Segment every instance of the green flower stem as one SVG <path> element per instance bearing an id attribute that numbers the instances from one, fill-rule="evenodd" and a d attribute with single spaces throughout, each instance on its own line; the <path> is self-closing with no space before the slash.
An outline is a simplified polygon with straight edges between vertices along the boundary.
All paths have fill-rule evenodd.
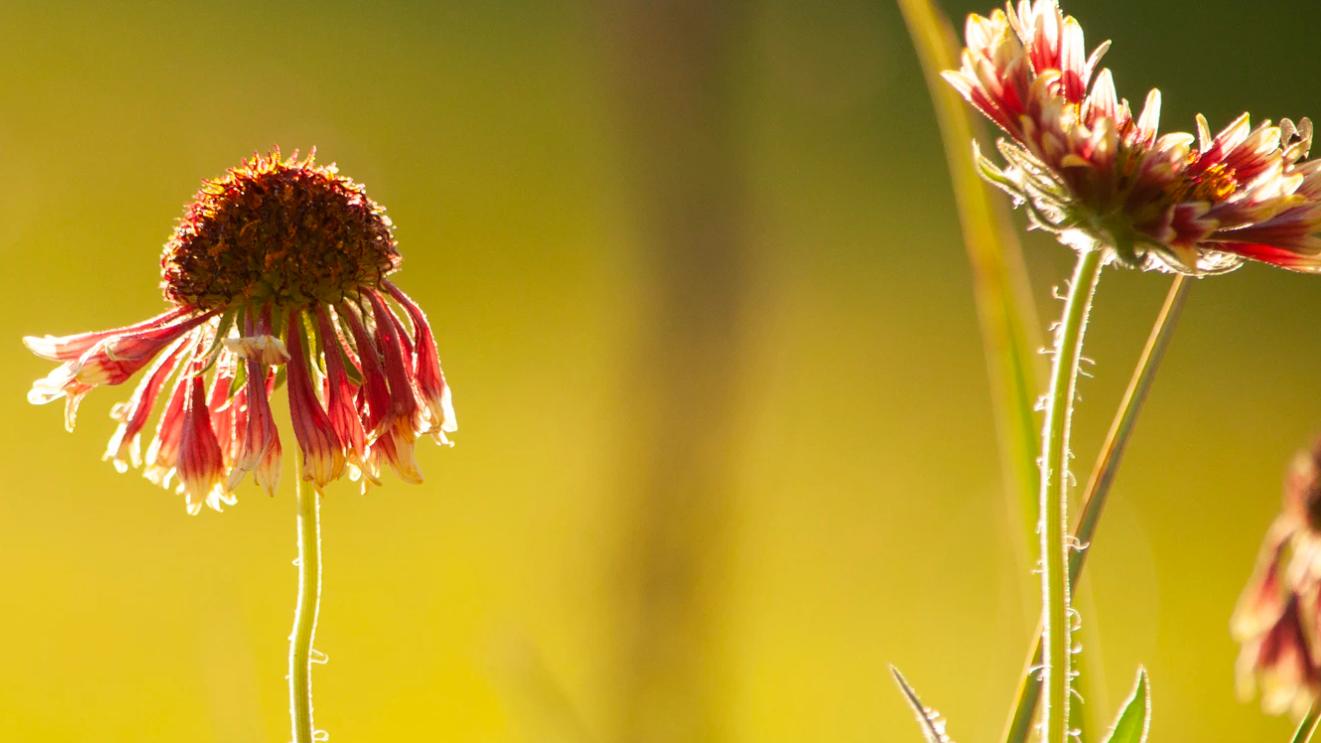
<path id="1" fill-rule="evenodd" d="M 1191 280 L 1180 274 L 1173 281 L 1149 335 L 1087 484 L 1082 512 L 1074 533 L 1077 542 L 1086 546 L 1092 539 L 1107 500 L 1108 492 L 1137 418 L 1177 323 Z M 1041 681 L 1030 670 L 1021 677 L 1015 709 L 1004 736 L 1005 743 L 1024 743 L 1029 739 L 1031 724 L 1041 694 Z M 1071 591 L 1079 579 L 1088 550 L 1071 553 L 1069 564 L 1069 584 Z M 1042 663 L 1042 637 L 1038 628 L 1036 644 L 1027 668 L 1035 668 Z"/>
<path id="2" fill-rule="evenodd" d="M 311 678 L 311 665 L 313 661 L 313 643 L 318 616 L 322 581 L 321 572 L 321 550 L 319 516 L 319 494 L 316 488 L 302 481 L 300 466 L 296 470 L 296 489 L 299 575 L 298 592 L 293 628 L 290 638 L 289 669 L 290 710 L 294 743 L 314 743 L 314 734 Z"/>
<path id="3" fill-rule="evenodd" d="M 1068 743 L 1071 666 L 1070 586 L 1066 571 L 1070 546 L 1066 539 L 1069 480 L 1069 436 L 1083 339 L 1092 299 L 1103 266 L 1104 250 L 1091 250 L 1080 253 L 1069 287 L 1062 319 L 1055 333 L 1055 345 L 1043 438 L 1039 508 L 1040 568 L 1043 599 L 1044 664 L 1042 674 L 1047 697 L 1042 717 L 1045 743 Z"/>

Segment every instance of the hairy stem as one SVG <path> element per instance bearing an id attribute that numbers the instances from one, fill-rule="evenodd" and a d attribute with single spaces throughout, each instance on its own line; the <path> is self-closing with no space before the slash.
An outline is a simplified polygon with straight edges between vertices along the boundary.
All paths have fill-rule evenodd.
<path id="1" fill-rule="evenodd" d="M 1138 416 L 1177 323 L 1190 283 L 1187 277 L 1179 275 L 1173 281 L 1151 330 L 1087 484 L 1081 516 L 1074 532 L 1075 541 L 1085 545 L 1092 540 L 1107 499 L 1110 487 Z M 1042 690 L 1040 679 L 1030 670 L 1040 665 L 1042 658 L 1042 638 L 1039 630 L 1028 668 L 1021 678 L 1015 709 L 1004 735 L 1005 743 L 1026 743 Z M 1071 591 L 1079 580 L 1088 550 L 1084 549 L 1071 554 L 1069 560 L 1069 584 Z"/>
<path id="2" fill-rule="evenodd" d="M 321 551 L 319 513 L 319 494 L 314 486 L 303 482 L 299 471 L 296 476 L 297 527 L 298 531 L 298 555 L 297 564 L 299 571 L 298 594 L 290 643 L 288 676 L 293 743 L 312 743 L 314 739 L 311 670 L 313 659 L 313 644 L 318 615 L 321 589 Z"/>
<path id="3" fill-rule="evenodd" d="M 1103 250 L 1090 250 L 1080 253 L 1068 290 L 1063 316 L 1055 334 L 1055 343 L 1042 448 L 1039 528 L 1043 609 L 1044 666 L 1042 675 L 1047 697 L 1041 720 L 1045 743 L 1067 743 L 1069 731 L 1069 713 L 1071 674 L 1070 586 L 1066 571 L 1070 546 L 1066 538 L 1069 479 L 1069 436 L 1083 339 L 1092 299 L 1103 263 Z"/>

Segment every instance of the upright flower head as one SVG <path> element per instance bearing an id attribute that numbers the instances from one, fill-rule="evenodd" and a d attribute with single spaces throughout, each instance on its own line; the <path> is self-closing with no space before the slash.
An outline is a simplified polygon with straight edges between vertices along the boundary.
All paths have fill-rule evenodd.
<path id="1" fill-rule="evenodd" d="M 360 185 L 310 156 L 283 159 L 278 150 L 268 155 L 256 155 L 219 178 L 205 182 L 167 242 L 162 257 L 162 290 L 171 308 L 152 319 L 120 328 L 60 337 L 25 337 L 24 342 L 37 355 L 60 363 L 50 374 L 34 383 L 28 400 L 39 405 L 64 398 L 66 427 L 72 431 L 80 400 L 96 386 L 121 384 L 146 370 L 131 398 L 112 410 L 119 424 L 104 455 L 122 472 L 132 464 L 156 484 L 184 493 L 189 513 L 233 503 L 232 491 L 248 472 L 269 492 L 277 487 L 282 449 L 270 402 L 278 387 L 286 386 L 292 426 L 304 463 L 304 478 L 321 487 L 347 473 L 368 485 L 386 465 L 410 483 L 421 480 L 412 452 L 416 437 L 429 432 L 442 444 L 457 427 L 434 336 L 422 309 L 387 278 L 401 263 L 391 221 Z M 163 407 L 143 458 L 141 436 L 157 407 Z"/>
<path id="2" fill-rule="evenodd" d="M 1299 453 L 1286 477 L 1283 508 L 1264 540 L 1255 572 L 1241 598 L 1232 619 L 1232 631 L 1242 646 L 1239 661 L 1240 690 L 1246 697 L 1259 688 L 1264 708 L 1270 713 L 1292 712 L 1301 716 L 1321 695 L 1321 514 L 1321 440 L 1308 452 Z"/>
<path id="3" fill-rule="evenodd" d="M 1009 136 L 997 144 L 1006 164 L 1001 167 L 978 155 L 983 176 L 1027 206 L 1034 225 L 1055 232 L 1065 243 L 1080 249 L 1103 248 L 1124 265 L 1197 273 L 1230 270 L 1248 258 L 1299 271 L 1321 272 L 1321 164 L 1304 161 L 1312 143 L 1311 121 L 1251 125 L 1245 113 L 1214 137 L 1203 117 L 1197 117 L 1197 136 L 1180 132 L 1158 135 L 1161 94 L 1151 91 L 1140 114 L 1135 117 L 1127 101 L 1118 97 L 1110 70 L 1097 68 L 1109 41 L 1087 54 L 1080 24 L 1061 12 L 1055 0 L 1025 0 L 985 17 L 968 17 L 961 68 L 944 74 L 948 82 Z"/>

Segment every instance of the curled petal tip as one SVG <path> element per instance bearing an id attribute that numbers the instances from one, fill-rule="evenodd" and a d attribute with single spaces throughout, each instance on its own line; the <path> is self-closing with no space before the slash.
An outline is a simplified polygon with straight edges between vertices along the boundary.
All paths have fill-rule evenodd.
<path id="1" fill-rule="evenodd" d="M 50 358 L 54 352 L 54 341 L 56 340 L 53 336 L 47 335 L 45 336 L 22 336 L 22 342 L 27 349 L 36 355 L 46 358 Z"/>

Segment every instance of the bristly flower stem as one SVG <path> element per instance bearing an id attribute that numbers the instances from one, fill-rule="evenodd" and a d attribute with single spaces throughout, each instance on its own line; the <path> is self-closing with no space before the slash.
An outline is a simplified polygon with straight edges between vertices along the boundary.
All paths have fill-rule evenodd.
<path id="1" fill-rule="evenodd" d="M 1136 421 L 1179 318 L 1192 279 L 1178 274 L 1173 281 L 1151 330 L 1105 440 L 1085 490 L 1082 510 L 1073 537 L 1078 544 L 1087 545 L 1093 539 L 1112 482 Z M 1041 683 L 1032 670 L 1040 666 L 1042 659 L 1042 640 L 1039 627 L 1036 643 L 1016 695 L 1016 705 L 1003 739 L 1007 743 L 1024 743 L 1029 739 L 1031 725 L 1041 693 Z M 1071 589 L 1077 585 L 1088 550 L 1084 549 L 1069 555 L 1069 584 Z"/>
<path id="2" fill-rule="evenodd" d="M 316 487 L 302 481 L 300 470 L 295 473 L 297 513 L 298 545 L 297 565 L 299 570 L 298 595 L 292 632 L 290 637 L 289 670 L 290 710 L 292 727 L 293 743 L 312 743 L 316 740 L 313 719 L 311 672 L 314 651 L 313 644 L 318 616 L 321 588 L 321 549 L 319 515 L 319 493 Z"/>
<path id="3" fill-rule="evenodd" d="M 1042 716 L 1043 740 L 1047 743 L 1067 743 L 1069 732 L 1069 712 L 1071 677 L 1071 640 L 1070 591 L 1067 568 L 1070 545 L 1067 539 L 1067 504 L 1069 485 L 1069 437 L 1083 338 L 1093 295 L 1103 266 L 1104 250 L 1092 249 L 1080 253 L 1068 290 L 1062 319 L 1055 333 L 1055 343 L 1042 447 L 1039 532 L 1043 602 L 1043 635 L 1045 650 L 1043 673 L 1046 701 Z"/>

